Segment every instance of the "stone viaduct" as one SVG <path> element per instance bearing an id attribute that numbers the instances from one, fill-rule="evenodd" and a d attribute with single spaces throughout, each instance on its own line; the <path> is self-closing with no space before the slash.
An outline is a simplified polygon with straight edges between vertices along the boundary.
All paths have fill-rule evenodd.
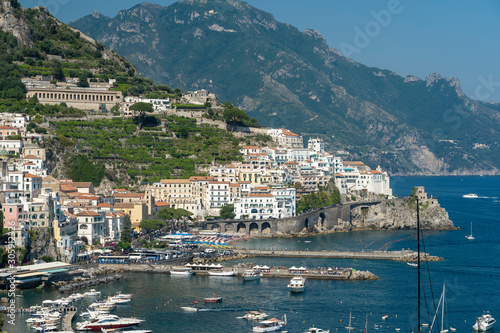
<path id="1" fill-rule="evenodd" d="M 381 201 L 368 201 L 366 202 L 355 202 L 312 210 L 293 217 L 278 219 L 248 220 L 224 220 L 208 221 L 204 223 L 204 230 L 216 230 L 220 232 L 228 232 L 250 234 L 270 234 L 279 232 L 285 234 L 296 234 L 300 232 L 305 228 L 310 231 L 314 231 L 317 228 L 324 231 L 331 230 L 341 222 L 351 222 L 351 210 L 356 207 L 367 208 L 373 205 L 378 205 Z"/>

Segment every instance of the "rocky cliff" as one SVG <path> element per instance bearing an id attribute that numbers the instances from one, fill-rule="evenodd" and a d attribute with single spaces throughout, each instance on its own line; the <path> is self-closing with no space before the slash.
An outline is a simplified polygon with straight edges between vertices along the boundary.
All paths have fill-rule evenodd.
<path id="1" fill-rule="evenodd" d="M 415 229 L 417 225 L 416 201 L 410 198 L 395 199 L 397 200 L 383 201 L 379 204 L 368 206 L 362 206 L 351 209 L 351 222 L 345 222 L 341 225 L 341 229 L 356 230 L 378 230 L 382 229 L 387 230 L 410 229 Z M 420 226 L 424 229 L 455 229 L 453 223 L 449 218 L 447 211 L 439 205 L 437 199 L 432 198 L 420 203 Z"/>
<path id="2" fill-rule="evenodd" d="M 52 236 L 48 228 L 37 228 L 30 231 L 31 249 L 28 258 L 30 260 L 40 260 L 42 257 L 47 256 L 52 257 L 56 261 L 61 261 L 62 257 L 57 248 L 57 245 L 55 240 Z"/>

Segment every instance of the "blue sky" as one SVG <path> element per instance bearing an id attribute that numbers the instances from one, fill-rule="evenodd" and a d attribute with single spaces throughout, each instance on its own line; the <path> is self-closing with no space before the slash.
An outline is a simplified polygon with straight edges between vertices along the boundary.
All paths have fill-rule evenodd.
<path id="1" fill-rule="evenodd" d="M 431 72 L 437 72 L 446 77 L 458 76 L 465 93 L 475 99 L 500 102 L 500 1 L 494 0 L 472 1 L 458 0 L 422 1 L 402 0 L 310 0 L 246 0 L 250 5 L 273 14 L 277 20 L 296 26 L 301 30 L 311 28 L 320 31 L 326 38 L 330 46 L 342 51 L 351 58 L 366 65 L 393 70 L 401 75 L 412 74 L 423 79 Z M 114 17 L 119 10 L 127 9 L 143 1 L 133 0 L 88 0 L 84 1 L 70 0 L 19 0 L 24 7 L 45 6 L 60 20 L 67 23 L 96 10 L 108 16 Z M 166 7 L 176 1 L 170 0 L 150 0 Z"/>

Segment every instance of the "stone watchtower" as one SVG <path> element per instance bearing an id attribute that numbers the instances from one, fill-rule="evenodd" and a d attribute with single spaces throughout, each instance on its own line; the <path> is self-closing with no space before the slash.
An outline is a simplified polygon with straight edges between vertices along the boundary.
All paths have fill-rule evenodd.
<path id="1" fill-rule="evenodd" d="M 421 203 L 426 203 L 433 206 L 439 206 L 438 199 L 438 198 L 433 196 L 429 196 L 425 191 L 425 187 L 421 186 L 415 186 L 413 189 L 413 193 L 414 197 L 417 197 Z"/>

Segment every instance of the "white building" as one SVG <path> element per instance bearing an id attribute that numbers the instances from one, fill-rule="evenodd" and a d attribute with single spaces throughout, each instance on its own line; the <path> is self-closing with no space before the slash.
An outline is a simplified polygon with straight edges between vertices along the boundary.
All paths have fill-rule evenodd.
<path id="1" fill-rule="evenodd" d="M 97 241 L 98 243 L 107 236 L 106 231 L 107 231 L 106 224 L 106 217 L 104 211 L 97 212 L 93 211 L 82 211 L 76 214 L 78 221 L 78 238 L 88 244 L 92 244 Z"/>
<path id="2" fill-rule="evenodd" d="M 285 189 L 274 189 L 269 193 L 250 194 L 248 197 L 244 197 L 235 200 L 235 218 L 238 219 L 245 218 L 259 220 L 273 218 L 282 218 L 294 216 L 296 212 L 295 189 L 291 188 L 287 188 Z"/>
<path id="3" fill-rule="evenodd" d="M 229 190 L 230 192 L 229 185 L 231 183 L 227 182 L 209 181 L 207 191 L 206 199 L 207 201 L 205 205 L 209 210 L 210 213 L 214 215 L 218 215 L 221 208 L 229 203 L 230 199 Z"/>
<path id="4" fill-rule="evenodd" d="M 318 153 L 324 154 L 325 153 L 324 142 L 322 139 L 318 138 L 310 138 L 308 141 L 308 149 L 313 152 Z"/>

